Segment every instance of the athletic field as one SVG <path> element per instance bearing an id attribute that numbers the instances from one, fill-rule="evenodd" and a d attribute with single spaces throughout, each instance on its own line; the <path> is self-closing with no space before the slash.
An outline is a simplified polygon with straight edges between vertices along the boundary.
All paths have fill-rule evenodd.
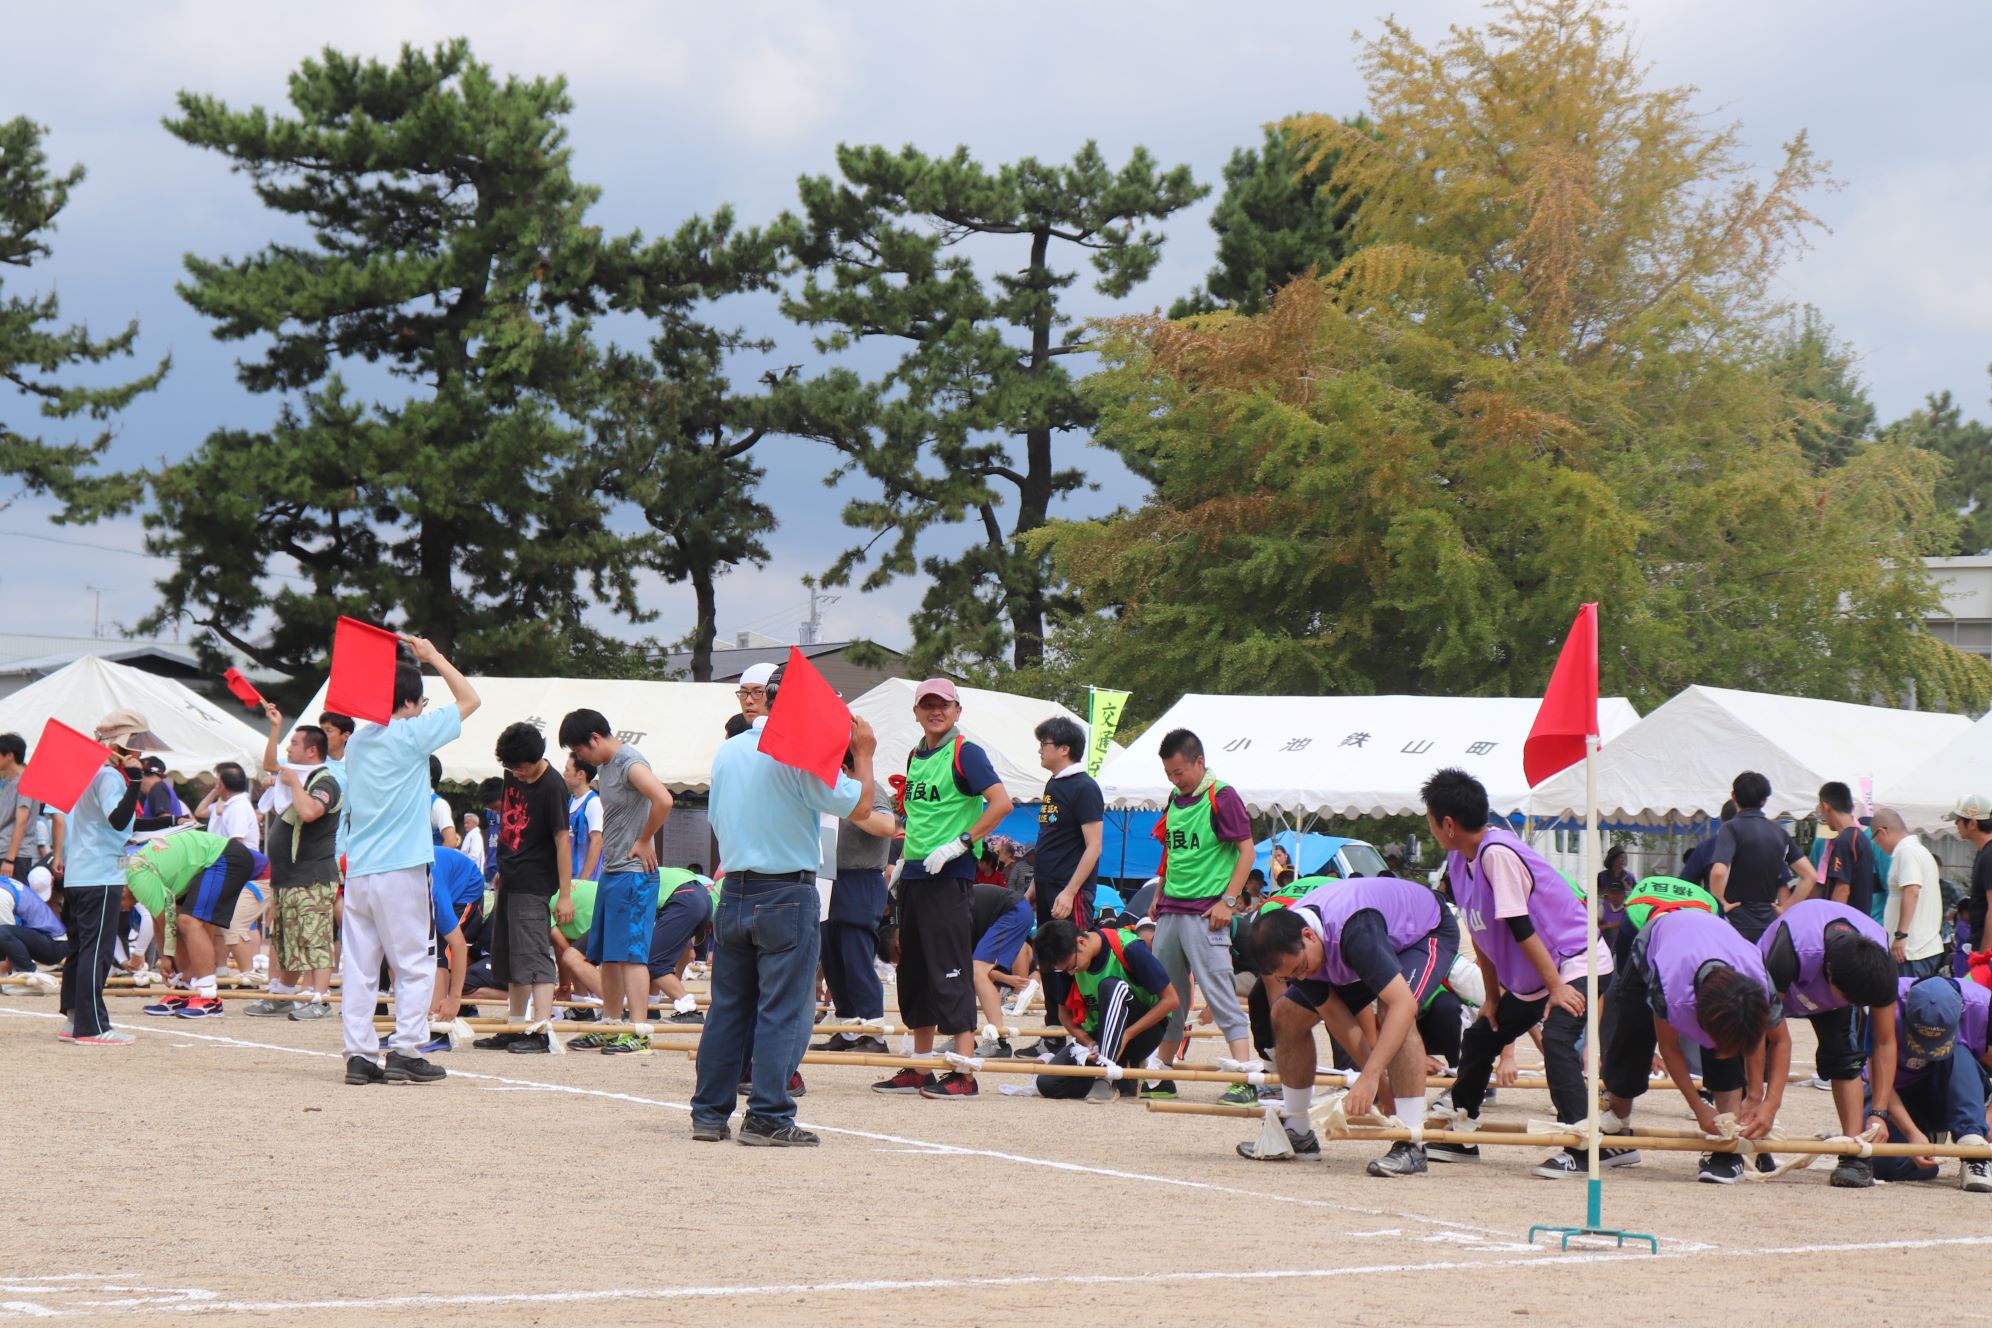
<path id="1" fill-rule="evenodd" d="M 685 1056 L 445 1054 L 451 1080 L 435 1086 L 343 1086 L 336 1022 L 150 1020 L 121 998 L 113 1016 L 140 1036 L 128 1049 L 61 1045 L 51 999 L 0 998 L 0 1052 L 11 1104 L 0 1320 L 290 1325 L 648 1323 L 814 1324 L 1527 1324 L 1992 1322 L 1975 1273 L 1992 1238 L 1992 1202 L 1943 1183 L 1832 1191 L 1823 1164 L 1767 1184 L 1697 1185 L 1692 1154 L 1660 1154 L 1606 1177 L 1606 1220 L 1658 1235 L 1660 1255 L 1526 1244 L 1529 1223 L 1581 1218 L 1583 1184 L 1530 1178 L 1543 1149 L 1489 1149 L 1483 1162 L 1393 1183 L 1362 1174 L 1379 1143 L 1328 1144 L 1324 1163 L 1251 1164 L 1232 1155 L 1251 1122 L 1002 1096 L 992 1074 L 974 1103 L 879 1097 L 864 1069 L 810 1065 L 801 1121 L 824 1136 L 817 1151 L 693 1144 L 686 1107 L 694 1075 Z M 1790 1135 L 1831 1127 L 1829 1095 L 1794 1084 L 1780 1125 Z M 1485 1122 L 1547 1116 L 1547 1094 L 1505 1090 Z M 1678 1124 L 1687 1115 L 1671 1090 L 1647 1096 L 1645 1119 Z M 1184 1085 L 1185 1100 L 1214 1100 L 1221 1085 Z M 1796 1023 L 1799 1064 L 1810 1065 L 1810 1030 Z"/>

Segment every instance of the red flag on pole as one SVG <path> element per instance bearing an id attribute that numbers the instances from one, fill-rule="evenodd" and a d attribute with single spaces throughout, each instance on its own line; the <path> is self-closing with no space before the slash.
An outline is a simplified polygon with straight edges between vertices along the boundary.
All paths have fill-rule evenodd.
<path id="1" fill-rule="evenodd" d="M 262 696 L 250 681 L 236 669 L 232 667 L 225 671 L 223 677 L 229 691 L 249 709 L 259 708 L 263 703 Z"/>
<path id="2" fill-rule="evenodd" d="M 342 615 L 336 622 L 325 705 L 328 710 L 384 725 L 392 718 L 394 681 L 397 661 L 398 639 L 395 633 Z"/>
<path id="3" fill-rule="evenodd" d="M 1523 750 L 1524 773 L 1531 787 L 1585 758 L 1585 737 L 1598 734 L 1599 655 L 1596 602 L 1581 606 L 1558 659 Z"/>
<path id="4" fill-rule="evenodd" d="M 773 706 L 760 736 L 759 751 L 780 762 L 808 772 L 827 784 L 834 784 L 850 744 L 852 719 L 848 707 L 799 649 L 792 647 Z"/>
<path id="5" fill-rule="evenodd" d="M 110 750 L 90 737 L 50 717 L 46 723 L 29 761 L 19 780 L 19 791 L 22 796 L 39 800 L 70 815 L 96 772 L 104 767 L 111 754 Z"/>

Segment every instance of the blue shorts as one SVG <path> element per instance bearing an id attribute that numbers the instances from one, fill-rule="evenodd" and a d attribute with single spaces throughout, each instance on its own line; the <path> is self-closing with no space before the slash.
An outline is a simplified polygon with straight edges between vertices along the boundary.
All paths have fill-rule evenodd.
<path id="1" fill-rule="evenodd" d="M 997 919 L 977 943 L 973 953 L 973 960 L 1006 968 L 1015 963 L 1021 947 L 1030 934 L 1035 917 L 1029 900 L 1020 900 L 1011 910 Z"/>
<path id="2" fill-rule="evenodd" d="M 699 934 L 710 925 L 711 915 L 710 899 L 702 883 L 695 880 L 682 883 L 661 908 L 656 910 L 651 947 L 648 957 L 650 974 L 653 979 L 675 971 L 680 956 Z"/>
<path id="3" fill-rule="evenodd" d="M 648 965 L 657 910 L 656 899 L 659 883 L 656 873 L 624 872 L 603 875 L 598 884 L 595 911 L 587 942 L 586 957 L 593 964 L 615 963 Z"/>

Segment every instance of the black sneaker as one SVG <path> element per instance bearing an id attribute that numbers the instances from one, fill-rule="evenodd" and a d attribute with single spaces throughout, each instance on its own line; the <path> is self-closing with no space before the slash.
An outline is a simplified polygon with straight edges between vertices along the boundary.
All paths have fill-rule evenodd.
<path id="1" fill-rule="evenodd" d="M 1704 1154 L 1700 1162 L 1698 1173 L 1699 1182 L 1715 1184 L 1734 1184 L 1741 1180 L 1743 1173 L 1742 1159 L 1734 1152 Z"/>
<path id="2" fill-rule="evenodd" d="M 846 1050 L 853 1053 L 881 1055 L 889 1054 L 889 1049 L 882 1038 L 867 1035 L 857 1038 Z"/>
<path id="3" fill-rule="evenodd" d="M 1455 1142 L 1434 1142 L 1424 1145 L 1428 1161 L 1436 1163 L 1456 1163 L 1480 1161 L 1480 1151 L 1477 1145 L 1464 1144 Z"/>
<path id="4" fill-rule="evenodd" d="M 1311 1129 L 1303 1133 L 1294 1131 L 1291 1127 L 1285 1127 L 1287 1142 L 1292 1150 L 1291 1156 L 1283 1154 L 1259 1154 L 1256 1140 L 1243 1142 L 1236 1146 L 1237 1155 L 1250 1160 L 1280 1161 L 1301 1160 L 1320 1160 L 1322 1155 L 1319 1140 Z"/>
<path id="5" fill-rule="evenodd" d="M 1775 1172 L 1777 1165 L 1776 1159 L 1772 1155 L 1764 1153 L 1758 1153 L 1755 1158 L 1755 1166 L 1758 1173 L 1769 1174 Z"/>
<path id="6" fill-rule="evenodd" d="M 839 1053 L 851 1051 L 859 1039 L 852 1035 L 839 1033 L 830 1035 L 823 1041 L 809 1046 L 808 1051 L 818 1053 Z"/>
<path id="7" fill-rule="evenodd" d="M 504 1048 L 509 1054 L 550 1054 L 550 1033 L 542 1032 L 519 1035 Z"/>
<path id="8" fill-rule="evenodd" d="M 1139 1098 L 1143 1100 L 1176 1100 L 1179 1095 L 1176 1082 L 1168 1080 L 1146 1080 L 1138 1091 Z"/>
<path id="9" fill-rule="evenodd" d="M 811 1131 L 792 1125 L 783 1125 L 763 1117 L 748 1115 L 743 1121 L 739 1135 L 739 1143 L 748 1146 L 789 1148 L 796 1147 L 817 1147 L 820 1142 L 819 1137 Z"/>
<path id="10" fill-rule="evenodd" d="M 565 1010 L 563 1022 L 599 1022 L 602 1017 L 599 1011 L 592 1007 L 578 1007 Z"/>
<path id="11" fill-rule="evenodd" d="M 1045 1056 L 1058 1054 L 1065 1046 L 1068 1040 L 1061 1037 L 1044 1038 L 1032 1045 L 1018 1049 L 1017 1056 L 1021 1058 L 1041 1059 Z"/>
<path id="12" fill-rule="evenodd" d="M 382 1083 L 385 1079 L 385 1072 L 377 1062 L 362 1056 L 349 1056 L 346 1060 L 345 1083 L 349 1085 L 362 1085 Z"/>
<path id="13" fill-rule="evenodd" d="M 1397 1178 L 1426 1173 L 1427 1169 L 1426 1149 L 1422 1146 L 1406 1142 L 1398 1142 L 1393 1144 L 1385 1156 L 1369 1161 L 1366 1170 L 1370 1176 L 1383 1178 Z"/>
<path id="14" fill-rule="evenodd" d="M 388 1083 L 430 1083 L 440 1081 L 448 1076 L 445 1070 L 420 1057 L 412 1057 L 389 1051 L 383 1076 Z"/>
<path id="15" fill-rule="evenodd" d="M 1872 1160 L 1851 1156 L 1840 1157 L 1829 1179 L 1830 1186 L 1841 1188 L 1869 1188 L 1875 1184 L 1874 1170 Z"/>
<path id="16" fill-rule="evenodd" d="M 673 1011 L 663 1021 L 677 1025 L 702 1025 L 705 1021 L 705 1011 L 695 1008 L 691 1010 L 681 1012 Z"/>
<path id="17" fill-rule="evenodd" d="M 501 1032 L 473 1040 L 472 1047 L 480 1050 L 501 1051 L 507 1050 L 512 1043 L 525 1035 L 521 1033 Z"/>
<path id="18" fill-rule="evenodd" d="M 706 1124 L 694 1123 L 692 1131 L 692 1140 L 700 1142 L 721 1142 L 730 1137 L 731 1131 L 729 1126 L 725 1121 Z"/>

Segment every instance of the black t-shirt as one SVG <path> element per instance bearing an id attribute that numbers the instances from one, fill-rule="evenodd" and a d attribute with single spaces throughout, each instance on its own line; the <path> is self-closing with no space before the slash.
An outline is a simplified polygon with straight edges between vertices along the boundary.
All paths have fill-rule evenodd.
<path id="1" fill-rule="evenodd" d="M 338 883 L 337 825 L 344 810 L 342 789 L 333 773 L 322 766 L 304 777 L 305 795 L 323 805 L 325 812 L 313 821 L 292 824 L 279 817 L 271 817 L 264 844 L 270 861 L 270 877 L 273 887 Z"/>
<path id="2" fill-rule="evenodd" d="M 1872 915 L 1872 902 L 1877 884 L 1876 858 L 1874 846 L 1867 841 L 1860 826 L 1852 825 L 1838 831 L 1828 849 L 1821 875 L 1829 883 L 1828 898 L 1839 884 L 1845 883 L 1849 890 L 1846 905 L 1865 915 Z"/>
<path id="3" fill-rule="evenodd" d="M 1373 996 L 1379 996 L 1393 979 L 1402 976 L 1403 969 L 1396 951 L 1391 945 L 1386 922 L 1381 913 L 1374 909 L 1362 909 L 1351 915 L 1341 931 L 1340 949 L 1343 960 Z"/>
<path id="4" fill-rule="evenodd" d="M 1729 865 L 1729 873 L 1723 894 L 1731 906 L 1774 904 L 1786 875 L 1786 867 L 1804 856 L 1785 828 L 1767 818 L 1760 809 L 1740 810 L 1732 820 L 1723 824 L 1717 836 L 1713 863 Z"/>
<path id="5" fill-rule="evenodd" d="M 497 828 L 499 840 L 498 866 L 501 888 L 519 893 L 550 896 L 558 891 L 556 835 L 569 829 L 567 813 L 568 793 L 563 776 L 548 763 L 539 779 L 527 784 L 506 773 Z"/>
<path id="6" fill-rule="evenodd" d="M 1972 868 L 1970 893 L 1967 903 L 1967 918 L 1970 924 L 1974 949 L 1986 949 L 1985 931 L 1988 903 L 1988 891 L 1992 891 L 1992 841 L 1976 852 Z"/>
<path id="7" fill-rule="evenodd" d="M 1008 914 L 1024 896 L 1024 892 L 997 885 L 980 883 L 973 886 L 971 905 L 973 938 L 979 941 L 999 919 Z"/>
<path id="8" fill-rule="evenodd" d="M 1044 798 L 1040 805 L 1038 839 L 1035 863 L 1038 883 L 1037 911 L 1040 918 L 1049 918 L 1052 901 L 1068 886 L 1086 847 L 1082 827 L 1103 822 L 1104 800 L 1098 783 L 1081 769 L 1046 781 Z M 1082 902 L 1090 907 L 1092 891 L 1098 879 L 1098 863 L 1081 886 Z"/>

